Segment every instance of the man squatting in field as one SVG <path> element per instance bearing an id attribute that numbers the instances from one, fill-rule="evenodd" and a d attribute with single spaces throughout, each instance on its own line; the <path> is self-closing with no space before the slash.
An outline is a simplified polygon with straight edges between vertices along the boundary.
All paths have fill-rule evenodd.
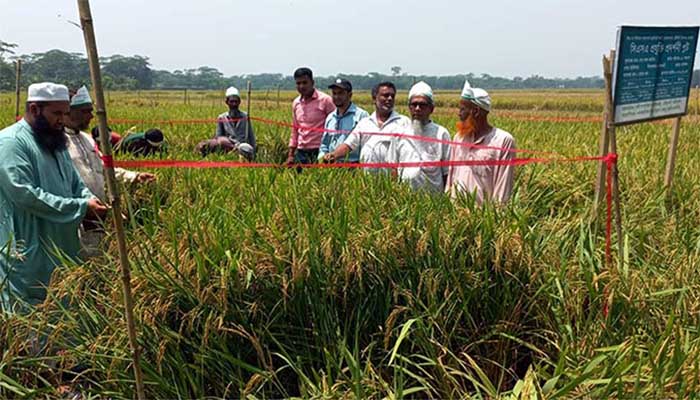
<path id="1" fill-rule="evenodd" d="M 214 138 L 200 142 L 195 149 L 204 156 L 210 153 L 217 152 L 228 153 L 235 150 L 239 155 L 250 161 L 254 159 L 257 151 L 256 140 L 252 124 L 247 114 L 239 109 L 241 102 L 240 94 L 238 89 L 234 87 L 229 87 L 225 93 L 225 102 L 229 108 L 228 112 L 220 114 L 217 119 L 217 126 Z"/>
<path id="2" fill-rule="evenodd" d="M 72 94 L 70 102 L 70 113 L 66 119 L 64 128 L 67 139 L 67 147 L 72 161 L 81 178 L 89 190 L 103 202 L 107 201 L 103 171 L 102 155 L 94 139 L 86 132 L 93 117 L 93 104 L 87 88 L 83 86 Z M 99 222 L 86 217 L 82 222 L 80 232 L 81 251 L 80 255 L 83 260 L 100 255 L 100 246 L 104 233 Z M 156 177 L 152 173 L 130 171 L 120 168 L 115 168 L 115 174 L 118 180 L 124 183 L 143 183 L 153 181 Z"/>
<path id="3" fill-rule="evenodd" d="M 85 186 L 73 164 L 67 149 L 63 120 L 69 113 L 69 92 L 65 86 L 47 82 L 29 85 L 25 115 L 23 119 L 0 132 L 0 308 L 6 313 L 27 312 L 33 306 L 44 301 L 53 270 L 62 263 L 58 252 L 72 259 L 77 259 L 80 248 L 78 233 L 79 224 L 86 216 L 103 217 L 108 208 Z"/>
<path id="4" fill-rule="evenodd" d="M 472 88 L 467 80 L 461 94 L 458 129 L 454 141 L 475 145 L 479 147 L 451 145 L 450 161 L 470 160 L 481 161 L 507 161 L 514 160 L 516 144 L 512 134 L 489 125 L 488 116 L 491 109 L 491 98 L 485 90 L 478 88 Z M 514 165 L 467 165 L 467 166 L 450 166 L 446 187 L 446 191 L 454 197 L 461 192 L 467 192 L 473 194 L 479 205 L 485 201 L 492 201 L 505 204 L 510 198 L 513 186 L 514 174 Z"/>

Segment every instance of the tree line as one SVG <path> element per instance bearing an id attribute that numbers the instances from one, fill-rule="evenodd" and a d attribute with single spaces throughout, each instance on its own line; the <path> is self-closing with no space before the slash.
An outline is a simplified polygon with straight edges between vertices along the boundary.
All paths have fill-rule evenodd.
<path id="1" fill-rule="evenodd" d="M 148 58 L 140 55 L 127 56 L 114 55 L 101 58 L 104 85 L 107 89 L 116 90 L 181 89 L 201 89 L 218 90 L 230 86 L 245 88 L 248 81 L 257 89 L 275 89 L 279 87 L 284 90 L 294 90 L 294 82 L 290 74 L 272 73 L 226 76 L 217 69 L 209 66 L 202 66 L 198 68 L 170 71 L 153 69 Z M 401 73 L 401 66 L 391 67 L 391 73 L 370 72 L 364 75 L 354 74 L 342 74 L 315 78 L 318 87 L 325 87 L 339 77 L 348 78 L 356 89 L 364 90 L 369 89 L 379 81 L 390 80 L 396 84 L 398 88 L 406 90 L 417 81 L 423 80 L 436 89 L 461 89 L 465 79 L 469 79 L 474 86 L 483 87 L 487 89 L 536 89 L 559 88 L 577 89 L 600 88 L 604 86 L 603 78 L 597 76 L 570 78 L 548 78 L 537 75 L 526 77 L 505 78 L 486 74 L 468 74 L 444 76 L 412 75 Z M 22 78 L 21 83 L 24 88 L 32 82 L 45 81 L 61 82 L 72 87 L 78 87 L 84 84 L 88 85 L 90 80 L 88 64 L 85 55 L 78 53 L 71 53 L 56 49 L 41 53 L 22 55 L 14 55 L 13 49 L 15 45 L 0 41 L 0 90 L 15 90 L 15 60 L 22 60 Z M 693 78 L 693 86 L 700 85 L 700 70 L 695 70 Z"/>

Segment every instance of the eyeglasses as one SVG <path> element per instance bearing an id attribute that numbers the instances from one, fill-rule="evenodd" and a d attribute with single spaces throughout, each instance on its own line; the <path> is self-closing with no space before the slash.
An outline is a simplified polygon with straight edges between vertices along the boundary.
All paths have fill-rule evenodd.
<path id="1" fill-rule="evenodd" d="M 409 107 L 414 108 L 419 108 L 417 107 L 425 108 L 429 106 L 430 106 L 430 104 L 426 102 L 411 102 L 409 105 Z"/>

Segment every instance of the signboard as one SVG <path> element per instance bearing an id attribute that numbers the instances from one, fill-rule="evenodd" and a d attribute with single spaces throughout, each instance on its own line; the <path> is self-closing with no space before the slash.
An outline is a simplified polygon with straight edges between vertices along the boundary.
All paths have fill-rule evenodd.
<path id="1" fill-rule="evenodd" d="M 623 26 L 618 29 L 616 57 L 613 73 L 613 122 L 617 125 L 686 115 L 698 39 L 698 27 L 653 27 Z"/>

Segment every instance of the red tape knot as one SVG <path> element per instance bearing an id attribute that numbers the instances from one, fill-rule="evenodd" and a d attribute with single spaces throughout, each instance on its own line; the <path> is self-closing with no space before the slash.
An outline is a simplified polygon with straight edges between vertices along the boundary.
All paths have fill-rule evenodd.
<path id="1" fill-rule="evenodd" d="M 618 159 L 618 155 L 615 153 L 609 153 L 605 156 L 604 161 L 609 165 L 616 164 Z"/>
<path id="2" fill-rule="evenodd" d="M 105 155 L 101 155 L 101 158 L 103 162 L 104 167 L 107 168 L 114 168 L 114 160 L 112 156 Z"/>

